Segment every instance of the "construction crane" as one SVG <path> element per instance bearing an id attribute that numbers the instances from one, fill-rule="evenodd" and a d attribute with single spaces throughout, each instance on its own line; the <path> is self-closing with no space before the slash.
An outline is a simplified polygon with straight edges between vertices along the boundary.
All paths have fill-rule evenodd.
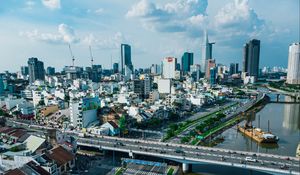
<path id="1" fill-rule="evenodd" d="M 74 67 L 75 58 L 72 51 L 70 44 L 69 45 L 69 49 L 72 59 L 72 66 Z"/>
<path id="2" fill-rule="evenodd" d="M 91 59 L 91 65 L 93 68 L 93 64 L 94 58 L 93 58 L 91 46 L 89 46 L 90 55 Z"/>

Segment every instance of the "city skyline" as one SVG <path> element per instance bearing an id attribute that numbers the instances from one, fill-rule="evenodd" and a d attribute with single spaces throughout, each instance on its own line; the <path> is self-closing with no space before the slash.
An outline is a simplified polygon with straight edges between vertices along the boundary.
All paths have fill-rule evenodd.
<path id="1" fill-rule="evenodd" d="M 111 68 L 111 60 L 120 64 L 120 46 L 122 42 L 132 46 L 132 64 L 136 67 L 150 67 L 152 63 L 160 64 L 164 57 L 171 56 L 180 59 L 183 53 L 187 51 L 194 53 L 194 64 L 201 63 L 202 54 L 203 32 L 206 28 L 210 41 L 216 42 L 213 51 L 213 58 L 219 63 L 227 64 L 236 62 L 242 65 L 243 53 L 243 44 L 253 38 L 261 40 L 261 46 L 260 67 L 277 65 L 287 67 L 288 59 L 288 45 L 299 40 L 299 25 L 295 22 L 300 20 L 295 13 L 299 2 L 295 0 L 284 1 L 277 0 L 272 3 L 262 2 L 255 0 L 251 1 L 243 0 L 228 0 L 223 2 L 199 0 L 195 0 L 186 2 L 181 0 L 160 2 L 158 1 L 134 0 L 123 2 L 112 1 L 100 2 L 93 1 L 85 2 L 75 1 L 71 4 L 59 0 L 41 1 L 16 1 L 4 2 L 0 10 L 1 14 L 0 23 L 4 26 L 1 33 L 3 37 L 2 44 L 3 50 L 0 56 L 1 63 L 0 71 L 20 71 L 20 66 L 26 65 L 27 59 L 34 56 L 45 63 L 45 67 L 52 66 L 61 70 L 64 65 L 72 65 L 72 60 L 68 48 L 68 43 L 71 43 L 76 60 L 74 65 L 86 67 L 90 65 L 89 44 L 93 48 L 94 64 L 101 64 L 105 68 Z M 275 14 L 283 10 L 290 18 L 286 19 Z M 7 58 L 15 64 L 8 62 Z"/>

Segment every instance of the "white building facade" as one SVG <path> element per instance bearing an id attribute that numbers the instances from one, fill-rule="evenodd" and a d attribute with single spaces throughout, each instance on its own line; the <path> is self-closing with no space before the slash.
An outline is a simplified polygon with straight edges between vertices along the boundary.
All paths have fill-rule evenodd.
<path id="1" fill-rule="evenodd" d="M 288 65 L 287 82 L 289 84 L 300 84 L 300 43 L 294 43 L 289 46 L 289 56 Z"/>

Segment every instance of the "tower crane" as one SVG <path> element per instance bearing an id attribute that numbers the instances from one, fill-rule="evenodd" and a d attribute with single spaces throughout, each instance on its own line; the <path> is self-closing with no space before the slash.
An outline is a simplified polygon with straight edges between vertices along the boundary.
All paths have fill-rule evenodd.
<path id="1" fill-rule="evenodd" d="M 93 68 L 93 64 L 94 58 L 93 58 L 91 46 L 89 46 L 90 55 L 91 61 L 91 65 Z"/>
<path id="2" fill-rule="evenodd" d="M 70 44 L 69 45 L 69 49 L 72 59 L 72 66 L 74 67 L 75 58 L 72 51 Z"/>

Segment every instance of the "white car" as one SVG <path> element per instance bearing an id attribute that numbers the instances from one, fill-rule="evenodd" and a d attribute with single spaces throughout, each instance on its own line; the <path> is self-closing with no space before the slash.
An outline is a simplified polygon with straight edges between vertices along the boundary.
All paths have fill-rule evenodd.
<path id="1" fill-rule="evenodd" d="M 257 162 L 257 160 L 251 157 L 247 157 L 246 156 L 245 161 L 252 162 Z"/>

